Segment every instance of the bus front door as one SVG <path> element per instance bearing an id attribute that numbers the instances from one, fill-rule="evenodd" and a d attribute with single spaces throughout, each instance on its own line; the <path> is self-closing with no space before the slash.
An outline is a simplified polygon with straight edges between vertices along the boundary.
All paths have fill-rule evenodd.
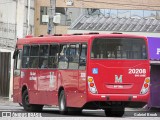
<path id="1" fill-rule="evenodd" d="M 21 103 L 22 98 L 21 97 L 21 79 L 20 81 L 21 77 L 21 66 L 22 54 L 22 50 L 17 50 L 19 49 L 15 50 L 13 57 L 14 61 L 14 70 L 13 74 L 14 72 L 13 79 L 13 102 L 17 102 Z"/>

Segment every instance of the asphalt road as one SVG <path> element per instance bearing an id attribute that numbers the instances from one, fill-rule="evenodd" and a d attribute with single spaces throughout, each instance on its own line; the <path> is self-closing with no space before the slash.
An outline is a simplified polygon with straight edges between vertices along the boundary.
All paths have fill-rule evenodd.
<path id="1" fill-rule="evenodd" d="M 63 115 L 60 114 L 58 108 L 48 107 L 46 106 L 44 107 L 42 112 L 38 113 L 28 113 L 23 110 L 23 107 L 22 107 L 15 103 L 0 103 L 0 118 L 9 120 L 8 119 L 8 118 L 17 120 L 23 117 L 23 119 L 27 119 L 30 118 L 30 120 L 35 119 L 48 119 L 46 120 L 55 118 L 53 119 L 69 120 L 67 119 L 72 120 L 76 119 L 81 120 L 86 120 L 108 119 L 110 120 L 115 119 L 127 119 L 131 120 L 135 119 L 137 120 L 141 119 L 148 120 L 152 119 L 153 120 L 159 120 L 160 116 L 160 109 L 152 109 L 149 111 L 144 110 L 140 109 L 136 109 L 128 108 L 125 109 L 125 113 L 123 117 L 122 118 L 110 117 L 105 117 L 104 111 L 102 110 L 84 110 L 83 109 L 82 114 L 78 115 L 75 114 Z M 7 112 L 12 114 L 12 117 L 8 116 L 5 116 L 4 113 L 6 113 Z M 3 112 L 3 116 L 2 115 Z"/>

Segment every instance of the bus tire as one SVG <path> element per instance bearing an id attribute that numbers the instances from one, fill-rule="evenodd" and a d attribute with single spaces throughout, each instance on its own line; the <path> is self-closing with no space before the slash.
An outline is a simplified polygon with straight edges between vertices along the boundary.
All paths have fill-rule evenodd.
<path id="1" fill-rule="evenodd" d="M 119 107 L 115 107 L 111 108 L 113 107 L 109 108 L 106 108 L 105 111 L 105 115 L 108 117 L 122 117 L 124 115 L 125 107 L 121 106 Z"/>
<path id="2" fill-rule="evenodd" d="M 66 103 L 66 99 L 64 90 L 62 90 L 59 96 L 59 108 L 60 114 L 64 114 L 63 115 L 68 113 L 68 109 Z"/>
<path id="3" fill-rule="evenodd" d="M 37 111 L 35 112 L 42 111 L 43 107 L 43 105 L 39 105 L 31 104 L 29 102 L 29 97 L 28 92 L 29 91 L 25 90 L 22 95 L 22 103 L 25 111 L 32 112 L 33 112 Z"/>

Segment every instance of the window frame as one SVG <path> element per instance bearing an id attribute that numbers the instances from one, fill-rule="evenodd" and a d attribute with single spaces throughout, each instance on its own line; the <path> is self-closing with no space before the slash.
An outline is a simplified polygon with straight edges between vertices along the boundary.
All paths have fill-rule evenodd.
<path id="1" fill-rule="evenodd" d="M 40 48 L 40 44 L 30 44 L 30 50 L 29 63 L 29 69 L 38 69 L 39 61 L 39 54 Z M 37 67 L 30 67 L 30 59 L 34 57 L 34 58 L 38 58 L 38 63 Z M 32 53 L 31 49 L 32 51 L 32 46 L 39 46 L 38 53 L 38 55 L 36 56 L 31 56 L 31 51 Z"/>
<path id="2" fill-rule="evenodd" d="M 39 44 L 39 49 L 38 62 L 39 60 L 38 64 L 38 68 L 36 68 L 41 70 L 44 69 L 48 69 L 48 64 L 49 56 L 50 44 L 48 43 L 44 44 L 46 43 L 42 44 Z M 43 55 L 42 57 L 40 54 L 41 46 L 48 46 L 48 55 Z M 44 59 L 45 61 L 45 57 L 48 57 L 46 58 L 47 60 L 47 67 L 45 68 L 41 68 L 41 67 L 43 64 Z M 39 61 L 41 60 L 39 59 L 44 58 L 43 61 Z M 41 64 L 40 65 L 41 62 L 43 63 Z"/>
<path id="3" fill-rule="evenodd" d="M 77 69 L 75 69 L 69 68 L 69 65 L 70 61 L 68 61 L 68 69 L 71 70 L 79 70 L 80 57 L 80 45 L 82 44 L 78 43 L 70 43 L 69 46 L 69 53 L 70 53 L 70 47 L 71 45 L 75 45 L 75 51 L 76 49 L 76 45 L 78 45 L 78 53 L 79 57 L 78 55 L 78 60 L 77 65 L 78 63 Z M 71 57 L 70 54 L 69 54 L 69 59 Z M 77 52 L 77 51 L 76 50 L 76 52 Z"/>
<path id="4" fill-rule="evenodd" d="M 22 54 L 21 68 L 24 69 L 40 69 L 38 70 L 45 69 L 51 69 L 66 70 L 86 70 L 87 64 L 88 47 L 88 43 L 86 42 L 71 42 L 67 43 L 55 43 L 39 44 L 27 44 L 23 45 Z M 78 56 L 79 54 L 78 59 L 78 65 L 77 69 L 73 69 L 69 68 L 69 61 L 67 61 L 67 68 L 64 69 L 60 68 L 59 69 L 60 55 L 60 51 L 61 53 L 60 49 L 61 45 L 66 45 L 67 50 L 65 52 L 67 51 L 69 49 L 70 52 L 70 45 L 75 45 L 75 48 L 77 44 L 78 46 Z M 44 56 L 40 56 L 40 47 L 43 45 L 48 45 L 48 56 L 47 54 L 48 67 L 46 68 L 40 68 L 39 66 L 40 58 L 42 57 L 46 57 Z M 85 58 L 86 56 L 86 62 L 85 69 L 80 69 L 80 59 L 82 47 L 82 45 L 86 45 L 87 49 L 86 47 L 86 53 L 87 51 Z M 57 45 L 58 47 L 58 51 L 56 56 L 50 56 L 50 50 L 52 45 Z M 53 57 L 57 59 L 57 66 L 55 69 L 54 67 L 50 68 L 49 65 L 49 59 Z M 34 58 L 32 57 L 37 58 L 38 58 L 38 66 L 34 68 L 30 67 L 31 58 Z M 33 54 L 31 57 L 31 47 L 33 46 L 37 46 L 39 47 L 38 51 L 38 55 L 37 56 L 33 56 Z M 24 62 L 24 58 L 29 58 L 28 65 L 28 67 L 22 67 L 22 63 Z M 25 55 L 24 57 L 24 48 L 25 46 L 29 46 L 29 56 L 27 56 Z M 66 52 L 65 54 L 65 58 L 66 56 L 70 57 L 70 53 L 69 55 L 66 55 Z"/>
<path id="5" fill-rule="evenodd" d="M 59 59 L 59 58 L 60 44 L 58 43 L 51 43 L 50 45 L 49 43 L 49 48 L 48 61 L 48 69 L 54 69 L 58 69 Z M 57 45 L 58 47 L 58 51 L 56 56 L 50 56 L 50 49 L 52 45 Z M 58 57 L 56 58 L 57 60 L 57 67 L 56 68 L 52 67 L 50 68 L 49 65 L 49 59 L 53 57 Z"/>
<path id="6" fill-rule="evenodd" d="M 147 48 L 148 50 L 147 45 L 145 39 L 136 37 L 100 37 L 92 39 L 92 41 L 90 42 L 92 42 L 90 50 L 91 50 L 90 54 L 90 59 L 93 60 L 148 60 L 148 55 Z M 92 55 L 93 45 L 94 40 L 96 40 L 97 39 L 142 39 L 144 42 L 146 49 L 145 48 L 147 57 L 146 59 L 134 59 L 132 58 L 133 59 L 123 58 L 125 59 L 121 58 L 95 58 L 91 56 Z"/>
<path id="7" fill-rule="evenodd" d="M 77 69 L 82 70 L 86 70 L 87 66 L 87 62 L 88 50 L 88 43 L 86 42 L 82 42 L 84 43 L 80 43 L 80 48 L 79 55 L 79 68 Z M 86 58 L 85 65 L 86 63 L 85 68 L 86 69 L 80 69 L 80 62 L 81 58 L 80 57 L 81 57 L 82 45 L 86 45 L 87 49 L 86 47 L 86 54 L 85 58 L 86 56 L 85 60 Z"/>
<path id="8" fill-rule="evenodd" d="M 22 68 L 22 64 L 23 54 L 23 50 L 22 49 L 18 49 L 16 48 L 15 52 L 19 52 L 18 53 L 15 57 L 14 62 L 14 70 L 20 70 Z M 19 64 L 19 68 L 18 66 Z M 19 61 L 21 62 L 18 62 Z"/>
<path id="9" fill-rule="evenodd" d="M 47 25 L 47 22 L 44 22 L 42 21 L 43 15 L 50 15 L 48 14 L 48 10 L 49 9 L 48 6 L 40 6 L 40 21 L 39 22 L 40 22 L 40 25 Z M 41 10 L 44 10 L 45 7 L 47 13 L 46 14 L 42 14 L 43 12 L 41 12 Z M 42 8 L 43 8 L 43 9 Z"/>
<path id="10" fill-rule="evenodd" d="M 61 45 L 66 45 L 66 48 L 70 48 L 67 46 L 70 46 L 70 43 L 61 43 L 59 44 L 59 48 L 58 61 L 58 69 L 61 70 L 67 70 L 69 65 L 68 60 L 67 63 L 67 67 L 63 69 L 59 67 L 60 57 L 61 57 L 60 54 L 61 50 L 60 52 L 61 48 Z M 65 50 L 65 52 L 66 52 L 66 51 Z M 65 56 L 66 58 L 66 55 Z"/>
<path id="11" fill-rule="evenodd" d="M 30 44 L 26 44 L 24 45 L 23 46 L 22 59 L 22 69 L 29 69 L 29 60 L 28 63 L 28 67 L 23 67 L 24 58 L 27 58 L 28 57 L 30 61 L 30 57 L 31 45 Z M 29 55 L 28 56 L 24 56 L 24 48 L 25 46 L 29 46 Z"/>

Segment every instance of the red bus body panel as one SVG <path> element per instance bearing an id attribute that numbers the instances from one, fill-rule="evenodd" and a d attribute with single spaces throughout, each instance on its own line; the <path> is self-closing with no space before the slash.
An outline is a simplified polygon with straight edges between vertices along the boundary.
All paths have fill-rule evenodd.
<path id="1" fill-rule="evenodd" d="M 139 94 L 141 90 L 145 77 L 148 77 L 149 71 L 147 67 L 150 65 L 145 62 L 147 61 L 140 61 L 118 60 L 94 60 L 89 63 L 91 63 L 89 67 L 89 76 L 93 76 L 95 83 L 97 87 L 99 95 L 100 94 L 135 94 Z M 136 70 L 143 69 L 148 70 L 147 73 L 148 74 L 132 74 L 128 72 L 130 72 L 129 69 L 138 69 Z M 119 77 L 121 74 L 123 78 L 123 83 L 115 83 L 115 75 L 116 75 Z M 98 68 L 98 74 L 92 74 L 92 68 Z"/>

